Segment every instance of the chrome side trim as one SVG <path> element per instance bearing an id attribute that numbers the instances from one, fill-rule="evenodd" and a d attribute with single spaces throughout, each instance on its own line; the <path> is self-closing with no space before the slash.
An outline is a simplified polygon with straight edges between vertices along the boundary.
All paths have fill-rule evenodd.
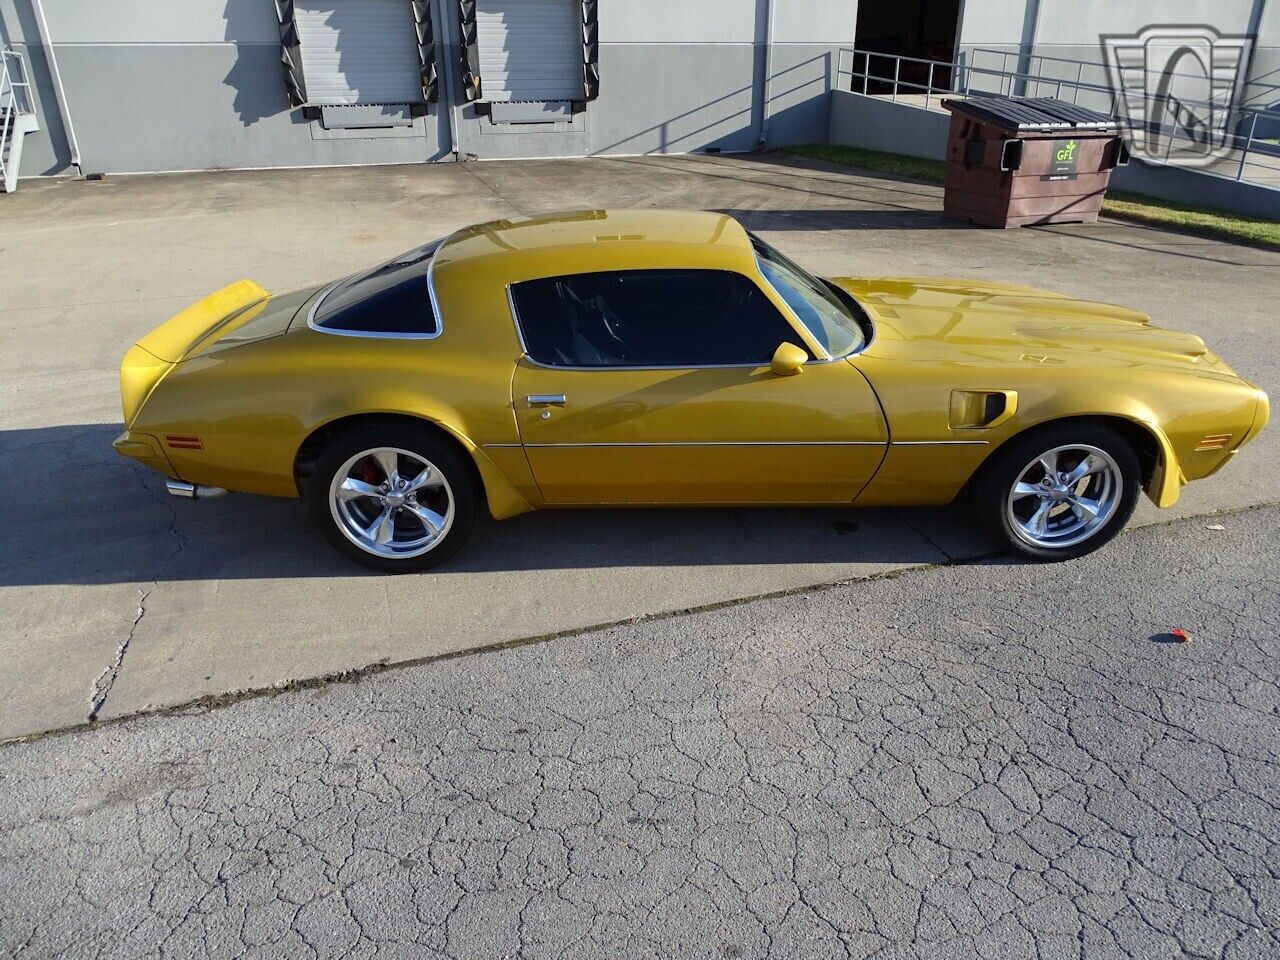
<path id="1" fill-rule="evenodd" d="M 307 325 L 313 331 L 329 335 L 371 339 L 406 340 L 428 340 L 437 338 L 443 333 L 444 319 L 440 309 L 434 283 L 434 271 L 436 263 L 436 256 L 452 235 L 443 240 L 432 255 L 427 272 L 428 295 L 436 321 L 436 329 L 433 333 L 353 331 L 318 326 L 313 320 L 319 308 L 335 288 L 351 277 L 345 277 L 333 282 L 321 292 L 308 312 Z"/>
<path id="2" fill-rule="evenodd" d="M 553 448 L 557 447 L 572 448 L 616 447 L 764 447 L 789 446 L 885 446 L 885 441 L 684 441 L 662 442 L 620 442 L 575 442 L 553 443 L 527 443 L 522 445 L 527 448 Z M 485 447 L 518 447 L 522 444 L 485 444 Z"/>
<path id="3" fill-rule="evenodd" d="M 523 447 L 765 447 L 887 447 L 965 447 L 987 447 L 992 440 L 603 440 L 603 442 L 585 443 L 483 443 L 480 447 L 519 449 Z"/>
<path id="4" fill-rule="evenodd" d="M 771 365 L 767 362 L 753 363 L 687 365 L 627 365 L 605 366 L 574 366 L 545 364 L 531 357 L 526 352 L 523 357 L 530 365 L 543 369 L 559 371 L 590 372 L 603 372 L 673 370 L 734 369 L 767 369 Z M 805 364 L 826 363 L 833 361 L 821 360 L 808 360 Z"/>
<path id="5" fill-rule="evenodd" d="M 526 443 L 495 443 L 481 444 L 487 448 L 543 448 L 566 447 L 574 448 L 595 447 L 731 447 L 754 446 L 887 446 L 989 445 L 989 440 L 932 440 L 928 441 L 687 441 L 653 442 L 630 441 L 600 442 Z"/>
<path id="6" fill-rule="evenodd" d="M 905 446 L 925 446 L 948 445 L 989 445 L 990 441 L 986 440 L 922 440 L 916 441 L 892 441 L 892 445 Z"/>

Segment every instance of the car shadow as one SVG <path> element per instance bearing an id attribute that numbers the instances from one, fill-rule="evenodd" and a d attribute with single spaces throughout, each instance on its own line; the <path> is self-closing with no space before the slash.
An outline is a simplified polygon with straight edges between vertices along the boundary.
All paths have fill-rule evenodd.
<path id="1" fill-rule="evenodd" d="M 121 429 L 118 425 L 82 424 L 0 432 L 0 483 L 20 494 L 0 533 L 0 586 L 125 583 L 155 581 L 348 577 L 366 572 L 337 554 L 315 529 L 304 501 L 243 495 L 193 502 L 168 496 L 161 476 L 115 454 L 110 444 Z M 601 509 L 536 512 L 500 522 L 481 518 L 466 549 L 431 575 L 629 567 L 721 567 L 741 565 L 919 564 L 994 552 L 991 544 L 978 537 L 952 511 L 811 508 Z"/>

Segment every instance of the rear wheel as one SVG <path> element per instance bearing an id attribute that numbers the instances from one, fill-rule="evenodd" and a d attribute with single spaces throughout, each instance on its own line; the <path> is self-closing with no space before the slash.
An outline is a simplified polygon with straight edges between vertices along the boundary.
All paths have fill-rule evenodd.
<path id="1" fill-rule="evenodd" d="M 367 567 L 385 572 L 409 572 L 433 567 L 455 554 L 469 536 L 474 520 L 477 498 L 471 471 L 454 448 L 426 429 L 407 426 L 360 428 L 340 436 L 319 456 L 308 493 L 313 515 L 330 542 L 343 554 Z"/>
<path id="2" fill-rule="evenodd" d="M 1101 547 L 1125 526 L 1134 510 L 1141 483 L 1140 462 L 1127 440 L 1117 431 L 1100 423 L 1050 425 L 1013 440 L 985 467 L 976 487 L 977 505 L 993 533 L 1015 551 L 1038 560 L 1062 560 L 1081 556 Z"/>

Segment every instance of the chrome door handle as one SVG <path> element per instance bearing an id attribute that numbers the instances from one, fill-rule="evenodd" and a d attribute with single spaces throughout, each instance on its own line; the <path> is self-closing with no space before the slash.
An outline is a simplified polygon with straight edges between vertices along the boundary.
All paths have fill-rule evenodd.
<path id="1" fill-rule="evenodd" d="M 527 400 L 531 407 L 552 406 L 562 406 L 566 403 L 566 398 L 564 394 L 536 394 L 538 395 L 528 395 Z"/>

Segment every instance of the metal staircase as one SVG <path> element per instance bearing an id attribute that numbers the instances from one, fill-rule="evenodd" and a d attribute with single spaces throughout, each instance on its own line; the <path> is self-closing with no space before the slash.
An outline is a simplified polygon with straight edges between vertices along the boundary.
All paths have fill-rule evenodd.
<path id="1" fill-rule="evenodd" d="M 0 49 L 0 192 L 14 192 L 17 188 L 24 139 L 27 134 L 38 130 L 39 126 L 22 55 L 10 49 Z"/>

